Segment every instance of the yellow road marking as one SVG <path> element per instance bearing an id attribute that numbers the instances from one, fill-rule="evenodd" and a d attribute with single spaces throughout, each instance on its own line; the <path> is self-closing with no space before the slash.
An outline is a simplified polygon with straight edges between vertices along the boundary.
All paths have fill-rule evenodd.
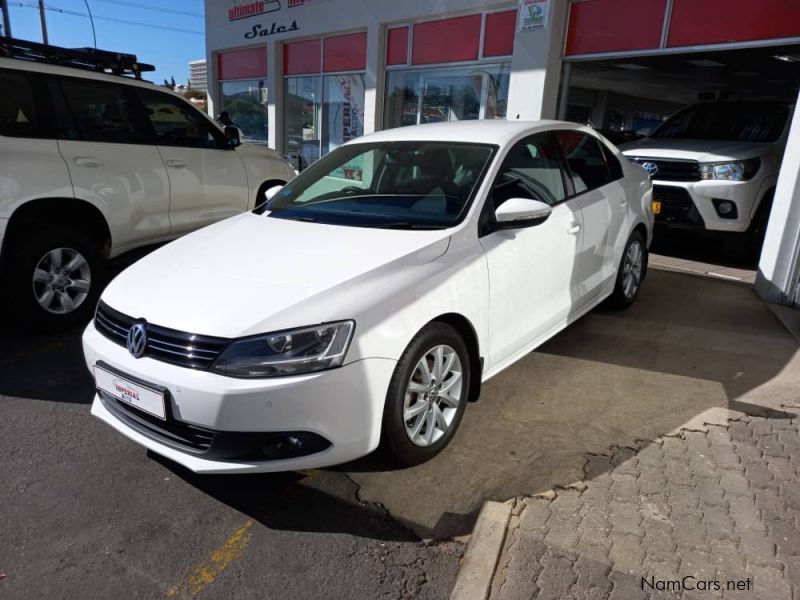
<path id="1" fill-rule="evenodd" d="M 195 597 L 201 594 L 231 563 L 239 558 L 250 543 L 251 537 L 249 530 L 255 522 L 251 518 L 227 538 L 221 546 L 212 552 L 209 560 L 196 567 L 175 586 L 168 591 L 167 597 L 172 598 L 184 595 Z"/>

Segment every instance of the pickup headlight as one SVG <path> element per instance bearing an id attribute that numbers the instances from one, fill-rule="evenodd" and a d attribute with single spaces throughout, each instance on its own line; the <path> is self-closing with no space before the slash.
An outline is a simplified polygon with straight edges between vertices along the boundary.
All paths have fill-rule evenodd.
<path id="1" fill-rule="evenodd" d="M 760 167 L 760 158 L 755 158 L 750 160 L 721 163 L 704 163 L 700 165 L 700 169 L 701 179 L 708 180 L 747 181 L 754 176 Z"/>
<path id="2" fill-rule="evenodd" d="M 342 366 L 356 325 L 354 321 L 343 321 L 304 328 L 284 331 L 241 339 L 231 343 L 216 360 L 212 367 L 213 371 L 225 375 L 248 378 L 266 378 L 311 373 Z"/>

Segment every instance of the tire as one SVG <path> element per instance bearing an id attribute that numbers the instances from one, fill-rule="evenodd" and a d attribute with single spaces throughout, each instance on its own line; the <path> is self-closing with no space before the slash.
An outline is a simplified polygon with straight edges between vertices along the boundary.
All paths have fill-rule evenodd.
<path id="1" fill-rule="evenodd" d="M 641 284 L 646 274 L 648 254 L 644 239 L 640 232 L 634 231 L 627 242 L 621 258 L 613 291 L 607 302 L 610 307 L 619 310 L 624 310 L 631 306 L 637 298 L 641 288 Z M 633 287 L 630 287 L 630 281 L 626 275 L 632 274 L 634 279 Z M 636 251 L 632 249 L 638 246 L 639 260 L 635 260 Z M 634 263 L 629 262 L 634 259 Z"/>
<path id="2" fill-rule="evenodd" d="M 270 180 L 262 183 L 258 190 L 255 200 L 254 208 L 256 208 L 267 201 L 265 195 L 267 190 L 278 185 L 282 186 L 286 185 L 286 182 L 281 180 Z"/>
<path id="3" fill-rule="evenodd" d="M 427 326 L 415 336 L 400 358 L 390 382 L 383 418 L 382 443 L 394 462 L 401 466 L 413 466 L 430 460 L 445 448 L 457 431 L 468 401 L 472 375 L 470 355 L 465 342 L 454 328 L 442 323 L 435 322 Z M 435 366 L 440 356 L 445 367 L 450 360 L 450 356 L 455 356 L 445 377 L 437 381 L 432 378 L 430 384 L 426 384 L 423 369 L 419 366 L 423 357 L 432 375 L 436 375 Z M 413 383 L 429 391 L 412 392 L 408 390 L 413 379 Z M 404 412 L 416 408 L 417 412 L 407 421 Z M 432 404 L 428 398 L 428 394 L 435 391 L 436 395 Z M 436 352 L 439 348 L 443 349 L 441 356 Z"/>
<path id="4" fill-rule="evenodd" d="M 9 269 L 12 311 L 38 330 L 52 330 L 61 329 L 88 322 L 95 308 L 106 277 L 106 265 L 97 242 L 76 229 L 45 228 L 22 240 L 17 247 L 10 252 L 11 258 Z M 48 289 L 53 294 L 47 299 Z M 61 276 L 57 275 L 60 270 L 65 273 Z"/>

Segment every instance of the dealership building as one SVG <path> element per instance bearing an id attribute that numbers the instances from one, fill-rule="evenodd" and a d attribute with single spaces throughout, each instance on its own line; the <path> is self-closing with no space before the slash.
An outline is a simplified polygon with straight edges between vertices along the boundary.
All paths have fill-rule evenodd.
<path id="1" fill-rule="evenodd" d="M 206 30 L 210 111 L 228 111 L 247 139 L 313 161 L 351 139 L 380 129 L 446 120 L 559 118 L 590 124 L 598 129 L 633 131 L 653 127 L 682 106 L 709 100 L 797 100 L 800 77 L 800 2 L 793 0 L 539 0 L 497 1 L 469 0 L 206 0 Z M 761 264 L 762 296 L 785 303 L 797 302 L 798 233 L 800 229 L 800 199 L 795 184 L 800 163 L 799 142 L 789 145 Z M 794 173 L 785 173 L 787 165 L 793 165 Z"/>

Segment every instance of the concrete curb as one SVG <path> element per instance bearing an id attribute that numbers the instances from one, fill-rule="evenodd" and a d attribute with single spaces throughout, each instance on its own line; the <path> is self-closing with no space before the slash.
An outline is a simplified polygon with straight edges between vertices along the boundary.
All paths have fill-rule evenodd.
<path id="1" fill-rule="evenodd" d="M 513 506 L 513 500 L 505 503 L 487 501 L 483 505 L 474 529 L 454 586 L 449 600 L 485 600 L 489 594 L 494 573 L 502 550 L 509 521 Z"/>

